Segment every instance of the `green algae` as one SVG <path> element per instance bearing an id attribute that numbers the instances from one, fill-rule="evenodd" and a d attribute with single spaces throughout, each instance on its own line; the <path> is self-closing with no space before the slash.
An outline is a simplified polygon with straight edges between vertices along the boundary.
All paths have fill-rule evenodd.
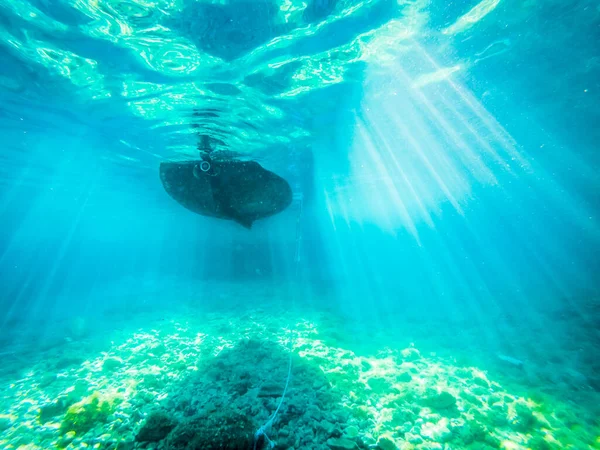
<path id="1" fill-rule="evenodd" d="M 108 398 L 97 393 L 91 395 L 72 405 L 68 408 L 60 426 L 60 433 L 65 434 L 69 432 L 74 432 L 77 434 L 82 434 L 90 430 L 97 425 L 105 423 L 109 415 L 114 411 L 115 407 L 118 402 L 118 398 Z"/>

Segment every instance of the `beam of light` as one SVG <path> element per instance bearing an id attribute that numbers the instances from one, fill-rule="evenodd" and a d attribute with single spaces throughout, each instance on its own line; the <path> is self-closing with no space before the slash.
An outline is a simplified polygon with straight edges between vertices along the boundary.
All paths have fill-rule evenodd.
<path id="1" fill-rule="evenodd" d="M 378 146 L 384 154 L 384 157 L 390 160 L 393 166 L 388 169 L 384 169 L 393 180 L 396 171 L 400 175 L 402 183 L 407 187 L 411 195 L 411 199 L 416 203 L 425 221 L 429 226 L 433 227 L 433 222 L 431 216 L 425 207 L 422 201 L 408 175 L 400 163 L 393 150 L 386 141 L 383 132 L 374 121 L 370 121 L 372 127 L 376 138 Z M 403 216 L 408 222 L 412 232 L 417 233 L 414 224 L 411 220 L 406 207 L 398 195 L 398 200 L 402 205 Z M 370 148 L 371 154 L 371 158 L 375 160 L 377 151 L 374 148 Z M 362 126 L 363 130 L 366 125 L 363 120 Z M 366 114 L 368 118 L 368 110 Z"/>
<path id="2" fill-rule="evenodd" d="M 559 180 L 532 156 L 535 150 L 521 146 L 465 85 L 451 74 L 427 84 L 415 84 L 421 73 L 440 73 L 442 67 L 422 45 L 414 41 L 412 54 L 384 68 L 371 66 L 367 74 L 361 107 L 355 114 L 347 180 L 342 190 L 337 182 L 324 186 L 328 214 L 336 233 L 350 233 L 351 239 L 343 245 L 341 241 L 328 250 L 345 264 L 341 274 L 350 297 L 360 294 L 368 304 L 378 304 L 384 309 L 389 294 L 364 273 L 377 273 L 383 259 L 398 267 L 399 281 L 398 292 L 415 292 L 419 295 L 460 299 L 461 307 L 479 321 L 488 341 L 506 351 L 517 350 L 514 343 L 489 322 L 489 311 L 501 318 L 515 314 L 514 305 L 530 318 L 533 327 L 540 326 L 543 319 L 535 305 L 528 303 L 532 296 L 572 297 L 574 285 L 589 286 L 591 274 L 585 268 L 585 255 L 574 254 L 568 243 L 556 236 L 558 224 L 563 222 L 570 228 L 582 230 L 588 242 L 600 242 L 600 233 L 595 214 L 574 191 L 562 186 Z M 381 230 L 394 238 L 398 247 L 377 250 L 379 257 L 373 260 L 373 247 L 368 244 L 370 230 Z M 580 274 L 565 275 L 566 262 L 570 259 L 581 269 Z M 551 148 L 551 142 L 537 123 L 531 126 Z M 545 344 L 560 346 L 556 336 L 544 336 Z M 462 315 L 451 302 L 448 307 L 448 317 Z M 552 230 L 544 227 L 543 214 L 549 214 Z M 505 295 L 511 295 L 515 304 L 498 301 Z M 412 280 L 403 280 L 401 270 L 411 273 Z M 412 244 L 401 238 L 403 233 L 413 239 Z M 568 157 L 577 163 L 579 156 L 574 153 Z M 515 245 L 511 256 L 505 245 Z M 352 259 L 362 268 L 353 270 Z M 585 171 L 585 164 L 579 164 L 577 170 Z"/>
<path id="3" fill-rule="evenodd" d="M 500 0 L 483 0 L 462 16 L 458 18 L 456 22 L 442 31 L 443 34 L 454 35 L 461 33 L 470 28 L 494 10 L 500 2 Z"/>
<path id="4" fill-rule="evenodd" d="M 402 198 L 399 193 L 399 191 L 394 183 L 394 177 L 390 173 L 390 169 L 385 165 L 381 156 L 371 137 L 367 132 L 365 126 L 359 122 L 357 125 L 359 135 L 365 146 L 365 152 L 369 157 L 376 170 L 388 191 L 388 198 L 390 197 L 392 209 L 397 209 L 405 225 L 416 240 L 418 241 L 418 234 L 414 223 Z M 382 214 L 385 219 L 389 219 L 386 212 L 391 210 L 388 204 L 378 209 Z M 389 220 L 385 220 L 387 221 L 389 225 Z"/>
<path id="5" fill-rule="evenodd" d="M 456 82 L 450 77 L 444 80 L 459 97 L 460 105 L 471 111 L 482 125 L 482 131 L 489 132 L 494 142 L 499 143 L 512 159 L 518 162 L 522 168 L 529 168 L 530 162 L 520 153 L 516 150 L 517 144 L 510 134 L 500 125 L 493 115 L 489 113 L 470 91 Z M 425 49 L 415 41 L 414 44 L 420 56 L 437 70 L 441 70 L 441 67 Z M 490 145 L 477 133 L 469 125 L 469 131 L 475 134 L 480 145 Z M 452 108 L 456 114 L 460 116 L 464 121 L 465 126 L 470 124 L 466 121 L 456 108 Z M 448 107 L 448 99 L 443 96 L 440 98 Z"/>
<path id="6" fill-rule="evenodd" d="M 477 122 L 481 123 L 483 132 L 479 132 L 471 125 L 469 121 L 447 97 L 442 95 L 437 97 L 446 107 L 450 108 L 476 140 L 480 147 L 493 156 L 496 162 L 500 162 L 509 172 L 516 176 L 517 172 L 533 174 L 540 180 L 544 179 L 551 182 L 552 189 L 546 190 L 545 194 L 550 196 L 553 202 L 565 209 L 565 216 L 575 221 L 578 226 L 589 231 L 596 240 L 600 239 L 600 225 L 594 220 L 589 208 L 574 196 L 569 194 L 545 168 L 535 163 L 533 158 L 523 149 L 519 150 L 517 142 L 497 120 L 475 97 L 472 93 L 449 77 L 445 82 L 458 97 L 460 105 L 471 111 Z M 415 41 L 415 46 L 424 59 L 434 67 L 439 69 L 441 67 L 425 49 Z M 486 139 L 487 135 L 492 143 L 497 143 L 505 154 L 504 158 L 494 150 L 490 143 Z M 587 171 L 587 166 L 574 157 L 572 162 Z M 421 95 L 422 103 L 427 104 L 425 96 Z"/>

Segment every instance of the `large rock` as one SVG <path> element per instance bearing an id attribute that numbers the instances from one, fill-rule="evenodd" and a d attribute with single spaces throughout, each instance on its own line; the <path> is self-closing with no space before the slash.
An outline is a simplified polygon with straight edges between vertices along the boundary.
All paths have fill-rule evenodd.
<path id="1" fill-rule="evenodd" d="M 186 422 L 181 423 L 171 431 L 168 438 L 170 450 L 191 450 L 212 449 L 245 450 L 252 447 L 254 433 L 256 429 L 246 415 L 232 408 L 224 407 L 213 413 L 198 416 Z M 263 436 L 258 438 L 257 448 L 264 448 Z"/>
<path id="2" fill-rule="evenodd" d="M 331 438 L 327 440 L 327 444 L 331 450 L 352 450 L 358 448 L 355 442 L 351 440 L 343 438 Z"/>
<path id="3" fill-rule="evenodd" d="M 166 437 L 176 425 L 174 421 L 165 413 L 158 411 L 150 414 L 136 436 L 136 441 L 141 442 L 158 442 Z"/>
<path id="4" fill-rule="evenodd" d="M 377 448 L 381 450 L 398 450 L 398 448 L 395 443 L 394 439 L 390 436 L 380 436 L 377 442 Z"/>
<path id="5" fill-rule="evenodd" d="M 456 408 L 456 399 L 453 395 L 446 391 L 441 391 L 428 394 L 424 400 L 424 404 L 434 410 L 447 410 Z"/>

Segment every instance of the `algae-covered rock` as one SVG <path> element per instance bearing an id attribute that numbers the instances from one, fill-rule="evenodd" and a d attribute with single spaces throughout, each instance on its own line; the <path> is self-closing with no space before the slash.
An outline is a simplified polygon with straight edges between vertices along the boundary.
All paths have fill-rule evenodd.
<path id="1" fill-rule="evenodd" d="M 1 432 L 6 430 L 12 426 L 12 421 L 10 417 L 6 416 L 1 416 L 0 414 L 0 432 Z"/>
<path id="2" fill-rule="evenodd" d="M 345 435 L 350 438 L 354 438 L 359 435 L 359 430 L 356 426 L 352 425 L 350 425 L 343 431 L 345 431 Z"/>
<path id="3" fill-rule="evenodd" d="M 327 440 L 327 444 L 331 450 L 349 450 L 358 449 L 357 444 L 353 441 L 349 439 L 343 438 L 331 438 Z"/>
<path id="4" fill-rule="evenodd" d="M 402 382 L 410 382 L 412 379 L 412 377 L 408 372 L 404 371 L 397 376 L 397 381 Z"/>
<path id="5" fill-rule="evenodd" d="M 497 449 L 501 448 L 501 441 L 497 438 L 491 434 L 487 433 L 484 439 L 485 444 L 492 448 Z"/>
<path id="6" fill-rule="evenodd" d="M 414 434 L 410 432 L 407 432 L 404 437 L 407 442 L 414 445 L 421 444 L 423 441 L 422 437 L 417 434 Z"/>
<path id="7" fill-rule="evenodd" d="M 366 419 L 370 416 L 367 406 L 363 405 L 360 405 L 352 409 L 352 413 L 355 418 L 360 420 L 362 419 Z"/>
<path id="8" fill-rule="evenodd" d="M 109 415 L 113 412 L 117 402 L 117 399 L 102 398 L 99 394 L 94 394 L 69 407 L 61 423 L 60 429 L 61 435 L 73 431 L 78 434 L 82 434 L 88 431 L 98 424 L 105 423 Z"/>
<path id="9" fill-rule="evenodd" d="M 472 379 L 473 383 L 479 386 L 484 388 L 488 388 L 490 387 L 490 383 L 489 382 L 484 376 L 480 374 L 476 374 Z"/>
<path id="10" fill-rule="evenodd" d="M 317 429 L 322 430 L 325 434 L 327 436 L 331 436 L 335 429 L 336 428 L 334 424 L 326 420 L 322 420 L 317 424 Z"/>
<path id="11" fill-rule="evenodd" d="M 420 352 L 415 348 L 413 347 L 408 347 L 410 348 L 403 349 L 401 352 L 402 358 L 407 361 L 413 361 L 417 360 L 421 358 Z"/>
<path id="12" fill-rule="evenodd" d="M 38 412 L 38 419 L 41 424 L 44 424 L 52 419 L 52 418 L 65 413 L 65 412 L 69 406 L 68 398 L 64 397 L 60 397 L 52 402 L 51 402 L 41 406 Z"/>
<path id="13" fill-rule="evenodd" d="M 415 419 L 416 414 L 408 408 L 398 408 L 393 411 L 392 415 L 391 426 L 399 426 L 404 424 L 408 422 L 412 423 Z"/>
<path id="14" fill-rule="evenodd" d="M 440 422 L 436 424 L 428 422 L 429 423 L 424 423 L 421 427 L 421 436 L 437 442 L 446 442 L 452 439 L 452 433 L 444 422 Z"/>
<path id="15" fill-rule="evenodd" d="M 123 363 L 124 363 L 122 359 L 117 357 L 108 357 L 103 361 L 102 366 L 102 370 L 105 372 L 111 372 L 121 367 L 122 367 Z"/>
<path id="16" fill-rule="evenodd" d="M 165 438 L 169 434 L 176 424 L 167 414 L 161 411 L 158 411 L 150 414 L 138 432 L 136 436 L 135 440 L 139 442 L 157 442 Z"/>
<path id="17" fill-rule="evenodd" d="M 470 445 L 474 442 L 480 442 L 484 441 L 487 434 L 487 430 L 483 426 L 476 422 L 472 421 L 471 422 L 467 422 L 461 426 L 454 429 L 454 432 L 456 436 L 456 439 L 466 446 Z"/>
<path id="18" fill-rule="evenodd" d="M 167 438 L 169 450 L 191 450 L 212 449 L 237 450 L 247 450 L 252 445 L 255 428 L 246 415 L 229 408 L 223 408 L 213 413 L 200 416 L 177 425 L 171 432 Z"/>
<path id="19" fill-rule="evenodd" d="M 69 431 L 59 438 L 57 442 L 57 447 L 62 448 L 66 447 L 74 440 L 76 436 L 76 432 L 74 431 Z"/>
<path id="20" fill-rule="evenodd" d="M 515 406 L 514 413 L 509 422 L 510 427 L 514 430 L 520 432 L 524 432 L 531 431 L 537 424 L 537 420 L 530 408 L 523 404 L 519 403 Z"/>
<path id="21" fill-rule="evenodd" d="M 384 393 L 388 392 L 391 388 L 390 383 L 385 378 L 381 377 L 374 377 L 368 379 L 367 384 L 374 392 L 379 393 Z"/>
<path id="22" fill-rule="evenodd" d="M 383 435 L 385 436 L 380 436 L 377 442 L 377 448 L 381 450 L 398 450 L 398 448 L 392 436 Z"/>
<path id="23" fill-rule="evenodd" d="M 446 391 L 439 392 L 430 393 L 426 396 L 424 400 L 424 404 L 434 410 L 447 410 L 456 408 L 456 399 L 453 395 Z"/>
<path id="24" fill-rule="evenodd" d="M 46 388 L 52 384 L 56 381 L 58 376 L 56 373 L 52 372 L 46 372 L 40 377 L 39 382 L 39 387 L 43 389 Z"/>
<path id="25" fill-rule="evenodd" d="M 442 450 L 443 448 L 442 444 L 441 444 L 437 442 L 425 442 L 418 448 L 421 450 Z"/>
<path id="26" fill-rule="evenodd" d="M 535 436 L 530 439 L 529 440 L 527 444 L 528 448 L 532 450 L 552 450 L 556 447 L 545 440 L 540 436 Z"/>

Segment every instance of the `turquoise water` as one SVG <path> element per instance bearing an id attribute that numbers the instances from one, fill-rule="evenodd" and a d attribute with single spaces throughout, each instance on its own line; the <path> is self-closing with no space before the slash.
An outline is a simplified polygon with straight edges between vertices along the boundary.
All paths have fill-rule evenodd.
<path id="1" fill-rule="evenodd" d="M 0 320 L 0 449 L 239 449 L 254 448 L 309 449 L 600 449 L 599 399 L 600 289 L 599 165 L 600 9 L 595 2 L 485 0 L 460 2 L 384 0 L 11 1 L 0 0 Z M 285 211 L 245 229 L 235 223 L 193 214 L 173 201 L 163 189 L 157 172 L 160 162 L 197 159 L 197 133 L 208 135 L 215 150 L 242 160 L 254 160 L 289 181 L 295 199 Z"/>

